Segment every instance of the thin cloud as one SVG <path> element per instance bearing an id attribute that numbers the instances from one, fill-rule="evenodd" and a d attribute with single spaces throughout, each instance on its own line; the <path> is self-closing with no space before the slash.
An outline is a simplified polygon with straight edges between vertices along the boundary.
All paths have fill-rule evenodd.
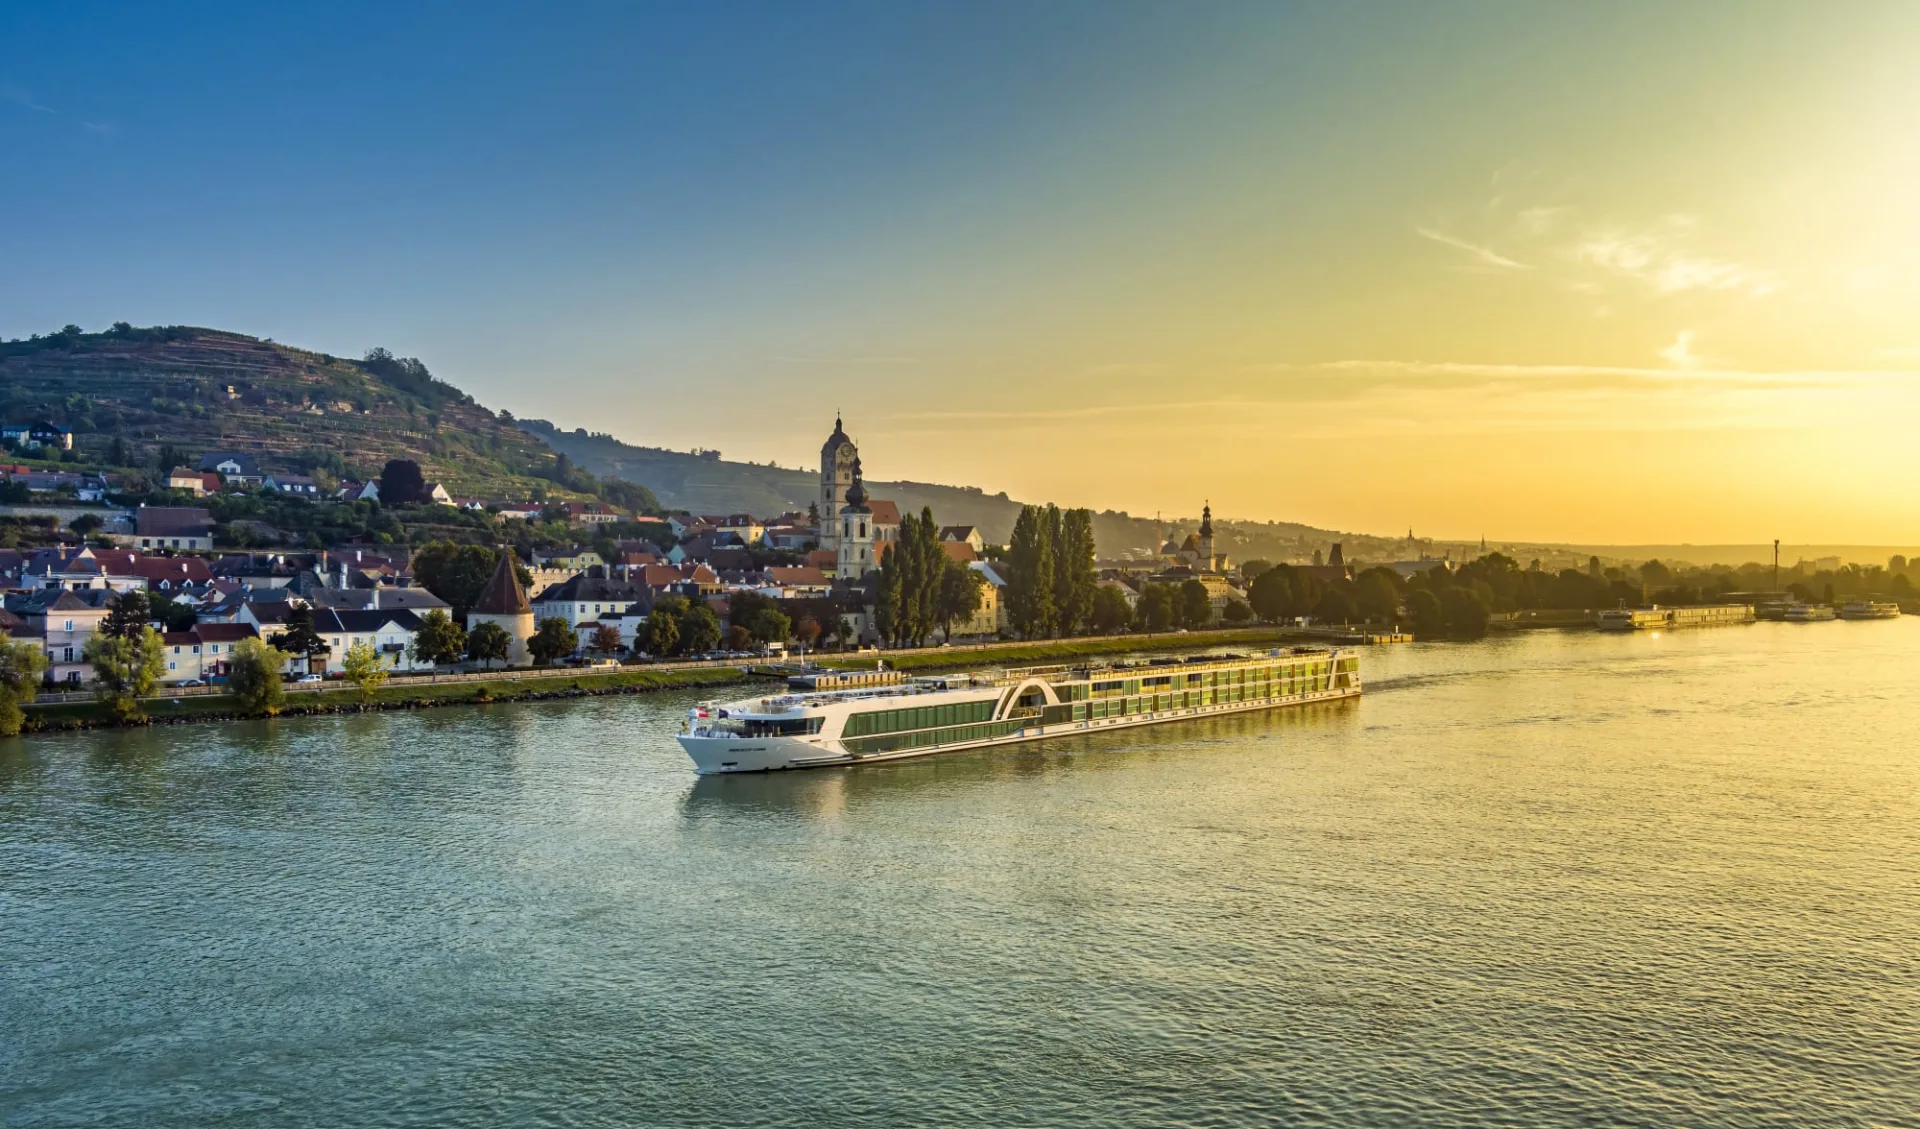
<path id="1" fill-rule="evenodd" d="M 1679 332 L 1674 343 L 1660 350 L 1660 355 L 1676 368 L 1688 370 L 1699 368 L 1703 359 L 1693 352 L 1695 333 L 1691 330 L 1684 330 Z"/>
<path id="2" fill-rule="evenodd" d="M 1782 284 L 1775 273 L 1732 260 L 1697 257 L 1669 247 L 1666 241 L 1655 235 L 1614 230 L 1594 233 L 1570 249 L 1571 258 L 1580 263 L 1639 281 L 1663 296 L 1695 291 L 1743 291 L 1754 297 L 1763 297 L 1778 290 Z"/>
<path id="3" fill-rule="evenodd" d="M 768 359 L 774 363 L 798 365 L 917 365 L 925 363 L 923 358 L 907 356 L 883 356 L 822 357 L 804 356 L 777 355 Z"/>
<path id="4" fill-rule="evenodd" d="M 34 112 L 57 117 L 68 118 L 61 110 L 35 101 L 28 92 L 18 87 L 0 87 L 0 98 Z M 110 123 L 81 120 L 77 124 L 90 132 L 104 136 L 114 134 L 115 126 Z"/>
<path id="5" fill-rule="evenodd" d="M 1420 227 L 1415 229 L 1417 234 L 1434 242 L 1468 252 L 1484 264 L 1504 269 L 1531 269 L 1530 265 L 1507 257 L 1491 249 L 1431 228 Z"/>
<path id="6" fill-rule="evenodd" d="M 0 96 L 16 104 L 37 112 L 50 115 L 59 116 L 61 111 L 34 101 L 26 91 L 15 87 L 8 87 L 0 91 Z"/>
<path id="7" fill-rule="evenodd" d="M 1546 234 L 1558 225 L 1562 219 L 1574 211 L 1570 206 L 1543 206 L 1524 209 L 1518 213 L 1519 224 L 1530 234 L 1536 236 Z"/>

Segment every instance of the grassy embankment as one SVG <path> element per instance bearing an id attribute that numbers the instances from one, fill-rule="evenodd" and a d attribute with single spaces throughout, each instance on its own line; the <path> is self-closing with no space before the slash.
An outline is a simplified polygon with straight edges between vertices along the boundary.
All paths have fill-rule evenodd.
<path id="1" fill-rule="evenodd" d="M 860 655 L 817 655 L 820 665 L 849 669 L 871 669 L 877 659 L 884 659 L 891 670 L 923 670 L 964 668 L 1012 664 L 1022 666 L 1064 662 L 1087 657 L 1253 645 L 1268 646 L 1316 643 L 1313 638 L 1275 627 L 1197 631 L 1186 635 L 1108 636 L 1003 643 L 974 648 L 933 648 L 910 651 Z"/>
<path id="2" fill-rule="evenodd" d="M 747 676 L 740 670 L 729 668 L 670 671 L 641 670 L 606 674 L 583 673 L 573 678 L 516 679 L 508 676 L 481 681 L 400 684 L 380 688 L 366 708 L 384 710 L 635 693 L 739 684 Z M 234 700 L 225 694 L 142 700 L 141 706 L 148 718 L 157 724 L 244 719 Z M 98 701 L 25 706 L 28 731 L 113 727 L 116 723 L 107 707 Z M 350 688 L 288 693 L 280 716 L 353 712 L 361 708 L 358 692 Z"/>

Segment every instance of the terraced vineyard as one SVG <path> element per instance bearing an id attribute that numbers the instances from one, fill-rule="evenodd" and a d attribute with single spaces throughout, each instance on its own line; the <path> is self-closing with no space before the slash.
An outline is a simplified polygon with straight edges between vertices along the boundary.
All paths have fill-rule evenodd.
<path id="1" fill-rule="evenodd" d="M 442 480 L 453 493 L 522 498 L 540 481 L 528 475 L 554 464 L 552 449 L 457 389 L 433 378 L 416 362 L 387 358 L 358 362 L 237 334 L 188 326 L 116 331 L 0 343 L 0 417 L 10 420 L 46 419 L 71 427 L 82 450 L 98 453 L 118 437 L 139 461 L 149 463 L 166 443 L 195 459 L 202 450 L 227 449 L 251 452 L 268 471 L 320 470 L 357 477 L 374 475 L 389 458 L 414 458 L 430 480 Z"/>

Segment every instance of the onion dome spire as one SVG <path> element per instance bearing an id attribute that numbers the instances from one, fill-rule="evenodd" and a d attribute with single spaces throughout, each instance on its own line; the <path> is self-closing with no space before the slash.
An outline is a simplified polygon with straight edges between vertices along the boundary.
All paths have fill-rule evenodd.
<path id="1" fill-rule="evenodd" d="M 845 498 L 848 506 L 856 510 L 865 510 L 868 495 L 863 482 L 861 463 L 857 455 L 852 465 L 852 482 L 846 491 Z"/>

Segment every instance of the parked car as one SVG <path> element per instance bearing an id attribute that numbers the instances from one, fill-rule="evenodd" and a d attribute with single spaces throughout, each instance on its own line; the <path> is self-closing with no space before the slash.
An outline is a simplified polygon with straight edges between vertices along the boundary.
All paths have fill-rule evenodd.
<path id="1" fill-rule="evenodd" d="M 621 665 L 620 661 L 610 658 L 603 658 L 588 662 L 586 665 L 591 669 L 618 669 Z"/>
<path id="2" fill-rule="evenodd" d="M 295 681 L 302 684 L 315 683 L 319 683 L 323 681 L 323 677 L 318 674 L 309 673 L 298 678 Z"/>
<path id="3" fill-rule="evenodd" d="M 200 678 L 187 678 L 175 684 L 180 687 L 201 687 L 208 684 Z"/>

